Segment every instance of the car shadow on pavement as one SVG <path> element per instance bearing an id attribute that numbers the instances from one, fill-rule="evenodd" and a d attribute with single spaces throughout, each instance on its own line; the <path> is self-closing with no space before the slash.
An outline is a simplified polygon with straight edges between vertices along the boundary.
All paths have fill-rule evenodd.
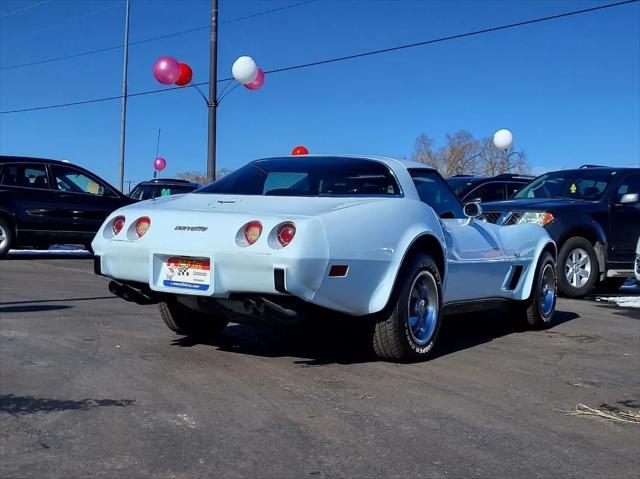
<path id="1" fill-rule="evenodd" d="M 31 396 L 17 396 L 10 393 L 5 395 L 0 395 L 0 413 L 5 413 L 15 415 L 24 415 L 45 412 L 44 413 L 71 410 L 87 410 L 98 407 L 109 407 L 111 406 L 124 407 L 134 404 L 137 400 L 123 399 L 118 400 L 112 399 L 95 399 L 65 400 L 45 398 L 38 398 Z"/>
<path id="2" fill-rule="evenodd" d="M 43 305 L 39 304 L 39 305 L 26 304 L 24 305 L 0 306 L 0 313 L 12 313 L 33 312 L 37 312 L 59 310 L 72 308 L 74 306 L 68 305 L 51 305 L 47 304 Z"/>
<path id="3" fill-rule="evenodd" d="M 370 334 L 371 324 L 358 320 L 348 321 L 342 320 L 324 319 L 320 322 L 313 322 L 287 327 L 257 327 L 245 325 L 231 324 L 219 336 L 211 337 L 199 335 L 186 336 L 173 340 L 172 345 L 182 347 L 191 347 L 199 345 L 213 346 L 223 351 L 265 357 L 293 357 L 294 363 L 306 366 L 316 366 L 330 364 L 350 364 L 379 361 L 372 351 Z M 512 318 L 508 312 L 498 310 L 482 314 L 470 314 L 445 318 L 439 337 L 439 345 L 434 357 L 439 357 L 486 343 L 503 336 L 529 331 Z M 579 317 L 577 313 L 558 311 L 552 328 Z"/>
<path id="4" fill-rule="evenodd" d="M 521 323 L 513 318 L 507 308 L 482 314 L 469 314 L 446 317 L 440 332 L 438 348 L 435 356 L 439 357 L 483 344 L 507 335 L 530 332 L 531 330 Z M 578 313 L 563 311 L 556 311 L 553 326 L 546 331 L 550 331 L 564 323 L 579 318 Z"/>

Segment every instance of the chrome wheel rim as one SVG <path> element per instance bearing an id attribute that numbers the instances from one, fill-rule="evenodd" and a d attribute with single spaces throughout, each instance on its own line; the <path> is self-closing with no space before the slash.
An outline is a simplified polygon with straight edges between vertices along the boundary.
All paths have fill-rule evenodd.
<path id="1" fill-rule="evenodd" d="M 0 250 L 4 248 L 8 239 L 7 233 L 2 225 L 0 225 Z"/>
<path id="2" fill-rule="evenodd" d="M 552 264 L 547 264 L 542 271 L 540 285 L 539 303 L 541 314 L 546 319 L 550 317 L 554 310 L 556 298 L 556 280 L 554 270 Z"/>
<path id="3" fill-rule="evenodd" d="M 564 266 L 566 279 L 571 286 L 575 288 L 582 288 L 588 281 L 591 274 L 591 261 L 586 251 L 581 248 L 574 248 L 569 254 Z"/>
<path id="4" fill-rule="evenodd" d="M 408 304 L 408 310 L 407 321 L 409 333 L 412 339 L 417 345 L 422 346 L 428 343 L 431 339 L 433 335 L 437 324 L 438 316 L 438 290 L 436 281 L 433 275 L 428 271 L 421 271 L 415 278 L 411 286 Z"/>

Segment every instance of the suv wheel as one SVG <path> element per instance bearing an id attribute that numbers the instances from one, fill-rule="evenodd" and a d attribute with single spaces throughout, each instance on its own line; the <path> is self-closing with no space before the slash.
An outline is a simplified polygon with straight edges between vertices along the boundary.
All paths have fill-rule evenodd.
<path id="1" fill-rule="evenodd" d="M 14 240 L 14 230 L 10 222 L 4 218 L 0 216 L 0 258 L 4 257 L 8 252 L 12 245 Z"/>
<path id="2" fill-rule="evenodd" d="M 594 248 L 590 241 L 582 237 L 577 236 L 568 239 L 561 248 L 558 257 L 558 286 L 560 291 L 564 296 L 574 298 L 582 297 L 589 293 L 596 284 L 599 274 L 599 266 L 597 256 Z"/>

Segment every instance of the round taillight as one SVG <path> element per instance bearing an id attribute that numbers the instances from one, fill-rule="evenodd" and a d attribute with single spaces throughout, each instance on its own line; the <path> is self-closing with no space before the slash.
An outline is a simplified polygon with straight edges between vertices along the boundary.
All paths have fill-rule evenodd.
<path id="1" fill-rule="evenodd" d="M 294 223 L 288 222 L 289 223 L 284 223 L 279 226 L 277 232 L 277 238 L 279 242 L 283 247 L 288 245 L 292 241 L 294 237 L 296 232 L 296 228 Z"/>
<path id="2" fill-rule="evenodd" d="M 244 235 L 248 245 L 254 244 L 259 238 L 262 232 L 263 228 L 261 222 L 257 221 L 251 221 L 245 226 Z"/>
<path id="3" fill-rule="evenodd" d="M 112 224 L 112 228 L 114 235 L 118 235 L 123 228 L 125 224 L 125 217 L 123 216 L 119 216 L 114 219 Z"/>
<path id="4" fill-rule="evenodd" d="M 135 227 L 136 234 L 139 238 L 143 236 L 148 230 L 149 229 L 151 220 L 147 217 L 141 217 L 136 220 Z"/>

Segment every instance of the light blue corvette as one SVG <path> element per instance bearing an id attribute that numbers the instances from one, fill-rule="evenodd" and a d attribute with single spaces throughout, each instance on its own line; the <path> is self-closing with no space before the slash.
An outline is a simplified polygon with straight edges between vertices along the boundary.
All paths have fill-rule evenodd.
<path id="1" fill-rule="evenodd" d="M 113 278 L 109 289 L 125 299 L 141 303 L 159 302 L 163 319 L 171 329 L 181 334 L 220 332 L 229 321 L 287 321 L 318 312 L 369 318 L 374 323 L 373 348 L 381 358 L 392 360 L 418 360 L 432 354 L 444 313 L 491 308 L 506 301 L 514 303 L 514 313 L 533 327 L 547 327 L 552 321 L 556 302 L 555 245 L 543 228 L 534 224 L 500 226 L 477 220 L 482 213 L 478 204 L 462 205 L 440 175 L 423 164 L 378 157 L 308 155 L 258 160 L 193 193 L 136 203 L 114 212 L 99 230 L 92 245 L 96 255 L 96 273 Z"/>

